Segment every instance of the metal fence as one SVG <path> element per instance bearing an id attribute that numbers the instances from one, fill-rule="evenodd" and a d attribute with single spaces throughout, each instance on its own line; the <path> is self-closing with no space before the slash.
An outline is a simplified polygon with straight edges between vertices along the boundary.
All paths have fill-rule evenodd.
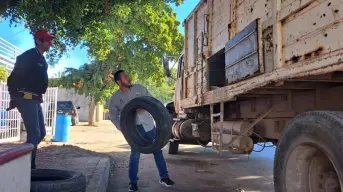
<path id="1" fill-rule="evenodd" d="M 12 44 L 0 37 L 0 66 L 5 66 L 6 69 L 10 72 L 13 70 L 15 62 L 17 56 L 23 53 L 23 51 L 22 51 L 14 45 Z"/>
<path id="2" fill-rule="evenodd" d="M 0 122 L 0 142 L 6 142 L 19 141 L 20 139 L 20 132 L 21 118 L 20 114 L 17 109 L 12 110 L 10 111 L 6 111 L 9 105 L 10 100 L 10 96 L 7 90 L 7 84 L 3 82 L 0 82 L 0 105 L 1 109 Z"/>
<path id="3" fill-rule="evenodd" d="M 56 87 L 51 87 L 50 89 L 49 87 L 46 93 L 43 97 L 44 103 L 42 103 L 42 107 L 45 121 L 46 133 L 47 136 L 53 136 L 55 133 L 56 118 L 57 106 L 57 100 L 58 88 Z"/>
<path id="4" fill-rule="evenodd" d="M 7 90 L 7 84 L 4 82 L 0 82 L 0 143 L 9 142 L 20 141 L 21 122 L 22 122 L 21 116 L 18 110 L 14 109 L 10 111 L 6 111 L 6 108 L 8 108 L 10 100 L 10 96 Z M 45 121 L 47 136 L 54 136 L 56 122 L 57 96 L 58 88 L 48 88 L 47 92 L 43 97 L 44 101 L 41 105 L 42 107 Z"/>

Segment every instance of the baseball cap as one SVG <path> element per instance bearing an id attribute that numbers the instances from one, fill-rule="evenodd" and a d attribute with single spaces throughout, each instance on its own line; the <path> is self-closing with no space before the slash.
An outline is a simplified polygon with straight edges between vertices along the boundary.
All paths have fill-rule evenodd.
<path id="1" fill-rule="evenodd" d="M 46 30 L 40 30 L 36 32 L 35 31 L 34 38 L 35 40 L 40 39 L 46 40 L 49 41 L 53 40 L 55 37 L 52 35 Z"/>

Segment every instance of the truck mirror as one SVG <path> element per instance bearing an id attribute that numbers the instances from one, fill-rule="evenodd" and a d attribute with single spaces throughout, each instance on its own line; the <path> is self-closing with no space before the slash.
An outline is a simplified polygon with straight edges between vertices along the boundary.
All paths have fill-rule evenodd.
<path id="1" fill-rule="evenodd" d="M 165 55 L 164 54 L 162 60 L 163 64 L 162 62 L 164 70 L 164 74 L 168 77 L 171 77 L 171 72 L 169 68 L 169 60 L 167 56 Z"/>

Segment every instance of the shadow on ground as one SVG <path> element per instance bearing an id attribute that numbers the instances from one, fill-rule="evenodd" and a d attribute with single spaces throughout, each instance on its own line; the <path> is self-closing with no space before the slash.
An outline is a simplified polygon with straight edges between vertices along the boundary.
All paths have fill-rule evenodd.
<path id="1" fill-rule="evenodd" d="M 204 149 L 200 147 L 189 148 L 189 146 L 183 147 L 181 146 L 179 155 L 171 155 L 165 154 L 167 164 L 170 175 L 177 184 L 175 187 L 167 189 L 162 187 L 158 184 L 158 176 L 152 155 L 141 155 L 139 183 L 140 191 L 185 191 L 189 192 L 196 191 L 224 191 L 235 192 L 243 189 L 246 191 L 272 191 L 272 161 L 267 161 L 263 158 L 259 157 L 243 155 L 234 155 L 227 153 L 218 154 L 210 149 Z M 39 149 L 37 156 L 37 168 L 48 168 L 56 164 L 61 164 L 60 161 L 75 157 L 92 157 L 97 156 L 110 158 L 111 165 L 108 188 L 107 192 L 122 191 L 127 191 L 128 180 L 127 176 L 128 162 L 130 152 L 128 151 L 101 153 L 89 150 L 73 145 L 60 145 L 49 144 Z M 117 147 L 130 148 L 124 144 Z"/>

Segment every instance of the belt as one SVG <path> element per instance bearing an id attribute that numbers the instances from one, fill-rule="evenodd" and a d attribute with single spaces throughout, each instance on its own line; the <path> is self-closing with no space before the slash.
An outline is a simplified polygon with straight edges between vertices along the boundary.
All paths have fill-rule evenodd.
<path id="1" fill-rule="evenodd" d="M 10 95 L 17 98 L 21 98 L 31 100 L 36 100 L 40 102 L 43 102 L 42 97 L 43 96 L 34 93 L 26 92 L 16 91 L 11 93 L 10 94 Z"/>
<path id="2" fill-rule="evenodd" d="M 18 100 L 14 98 L 21 98 L 29 100 L 36 100 L 40 102 L 41 104 L 43 101 L 42 97 L 43 96 L 32 93 L 26 92 L 21 92 L 15 91 L 10 93 L 11 99 L 9 105 L 9 107 L 5 110 L 9 111 L 17 107 L 18 107 Z"/>

